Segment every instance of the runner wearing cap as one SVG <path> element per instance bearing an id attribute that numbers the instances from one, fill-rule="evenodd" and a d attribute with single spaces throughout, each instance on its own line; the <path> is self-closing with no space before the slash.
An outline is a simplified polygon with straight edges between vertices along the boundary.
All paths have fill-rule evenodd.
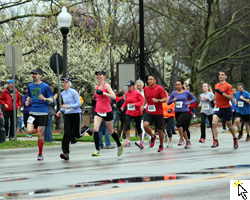
<path id="1" fill-rule="evenodd" d="M 81 104 L 80 98 L 78 93 L 75 89 L 71 88 L 72 83 L 72 79 L 67 77 L 68 78 L 63 78 L 63 86 L 64 90 L 61 94 L 61 95 L 63 99 L 63 105 L 61 105 L 61 109 L 57 112 L 57 117 L 61 117 L 60 116 L 63 111 L 64 115 L 64 133 L 62 143 L 62 149 L 63 153 L 60 154 L 60 158 L 65 160 L 69 160 L 69 144 L 71 140 L 72 135 L 73 135 L 77 138 L 78 138 L 82 137 L 87 131 L 91 136 L 92 134 L 89 124 L 88 126 L 87 124 L 81 129 L 82 112 L 80 108 Z"/>
<path id="2" fill-rule="evenodd" d="M 212 127 L 214 138 L 213 145 L 210 147 L 215 148 L 219 146 L 217 125 L 218 125 L 219 118 L 223 117 L 226 119 L 226 123 L 231 132 L 231 133 L 233 137 L 233 148 L 236 149 L 238 148 L 238 142 L 236 136 L 234 127 L 232 125 L 232 109 L 229 100 L 233 101 L 233 93 L 232 86 L 228 83 L 226 81 L 227 76 L 227 72 L 223 70 L 222 69 L 219 73 L 219 80 L 220 82 L 215 85 L 215 93 L 214 98 L 215 102 L 215 106 L 213 110 L 213 116 Z"/>
<path id="3" fill-rule="evenodd" d="M 145 105 L 147 104 L 146 112 L 144 116 L 144 123 L 143 123 L 145 131 L 151 136 L 151 140 L 150 147 L 153 147 L 155 143 L 156 137 L 157 136 L 153 134 L 149 125 L 155 122 L 155 127 L 156 127 L 159 134 L 160 144 L 158 151 L 158 152 L 162 152 L 164 148 L 163 145 L 164 138 L 163 127 L 163 112 L 162 103 L 166 102 L 166 94 L 164 90 L 160 85 L 156 84 L 156 80 L 154 75 L 149 75 L 148 78 L 148 86 L 144 88 L 145 97 L 144 99 L 143 106 L 141 109 L 143 110 Z"/>
<path id="4" fill-rule="evenodd" d="M 44 141 L 43 138 L 43 132 L 44 128 L 47 124 L 49 106 L 50 105 L 48 104 L 53 102 L 53 94 L 49 86 L 45 83 L 41 81 L 42 76 L 43 72 L 40 68 L 36 68 L 38 69 L 35 69 L 31 72 L 34 82 L 29 84 L 28 87 L 28 97 L 26 102 L 25 103 L 26 106 L 30 106 L 29 105 L 32 100 L 31 108 L 29 113 L 29 117 L 27 121 L 27 134 L 31 135 L 33 133 L 34 129 L 34 128 L 38 128 L 37 134 L 38 138 L 38 144 L 39 152 L 37 160 L 42 161 L 44 158 L 42 153 Z"/>
<path id="5" fill-rule="evenodd" d="M 117 155 L 120 156 L 123 154 L 123 143 L 120 142 L 117 134 L 113 129 L 113 118 L 112 109 L 110 103 L 110 99 L 116 99 L 116 97 L 112 89 L 109 84 L 105 82 L 106 72 L 105 70 L 99 70 L 95 72 L 96 77 L 99 84 L 96 87 L 94 98 L 96 101 L 94 119 L 94 128 L 93 133 L 94 131 L 94 137 L 95 147 L 96 149 L 94 153 L 92 153 L 92 156 L 101 156 L 99 148 L 99 133 L 98 133 L 100 125 L 104 118 L 108 132 L 113 138 L 116 142 L 118 147 L 118 151 Z"/>
<path id="6" fill-rule="evenodd" d="M 138 133 L 140 137 L 140 149 L 142 150 L 144 147 L 142 137 L 141 120 L 142 114 L 141 107 L 143 103 L 144 98 L 142 96 L 139 92 L 135 90 L 135 82 L 131 80 L 126 84 L 128 86 L 128 90 L 125 95 L 126 97 L 126 99 L 124 103 L 121 108 L 122 112 L 126 106 L 127 107 L 126 116 L 126 129 L 127 141 L 124 146 L 125 147 L 129 147 L 131 146 L 130 139 L 130 124 L 133 119 L 135 120 Z"/>

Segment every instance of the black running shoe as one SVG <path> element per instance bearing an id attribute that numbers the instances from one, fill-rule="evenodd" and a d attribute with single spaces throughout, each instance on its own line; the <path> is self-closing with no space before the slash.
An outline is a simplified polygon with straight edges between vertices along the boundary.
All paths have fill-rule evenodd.
<path id="1" fill-rule="evenodd" d="M 65 160 L 69 160 L 69 154 L 67 153 L 62 153 L 61 155 L 60 153 L 60 158 Z"/>

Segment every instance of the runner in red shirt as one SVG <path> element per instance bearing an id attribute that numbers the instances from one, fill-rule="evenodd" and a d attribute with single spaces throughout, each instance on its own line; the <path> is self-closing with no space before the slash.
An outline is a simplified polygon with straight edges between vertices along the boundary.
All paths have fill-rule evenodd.
<path id="1" fill-rule="evenodd" d="M 164 134 L 163 131 L 163 112 L 162 103 L 166 102 L 167 96 L 166 98 L 166 94 L 164 90 L 160 85 L 156 84 L 156 80 L 154 75 L 149 75 L 148 78 L 148 86 L 144 88 L 144 92 L 145 96 L 142 108 L 141 109 L 143 110 L 145 105 L 147 104 L 146 112 L 144 116 L 144 121 L 143 125 L 146 132 L 152 137 L 151 140 L 150 147 L 153 147 L 155 143 L 156 137 L 152 132 L 150 127 L 148 126 L 154 122 L 155 122 L 155 125 L 159 134 L 160 144 L 158 151 L 158 152 L 162 152 L 164 148 L 163 147 Z"/>

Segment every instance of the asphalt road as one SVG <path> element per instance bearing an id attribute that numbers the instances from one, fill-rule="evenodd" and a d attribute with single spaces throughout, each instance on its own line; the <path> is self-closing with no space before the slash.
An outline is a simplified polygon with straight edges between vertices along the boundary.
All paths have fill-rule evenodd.
<path id="1" fill-rule="evenodd" d="M 94 144 L 90 143 L 79 144 L 71 146 L 70 160 L 65 162 L 58 157 L 61 152 L 60 147 L 49 147 L 44 149 L 44 161 L 36 161 L 38 149 L 12 150 L 4 150 L 0 151 L 0 199 L 7 199 L 11 198 L 22 199 L 64 199 L 100 199 L 104 200 L 123 199 L 149 200 L 166 199 L 186 200 L 215 199 L 230 199 L 230 180 L 250 180 L 250 175 L 249 148 L 250 142 L 245 141 L 245 133 L 243 139 L 239 141 L 239 149 L 233 150 L 233 142 L 231 134 L 219 134 L 219 139 L 220 147 L 213 149 L 211 148 L 212 142 L 211 132 L 207 128 L 207 138 L 206 143 L 202 144 L 198 142 L 199 138 L 199 128 L 192 128 L 192 145 L 191 149 L 185 149 L 176 145 L 179 139 L 178 135 L 173 135 L 174 147 L 170 149 L 165 148 L 163 153 L 157 153 L 159 141 L 156 141 L 156 145 L 151 149 L 145 141 L 145 147 L 142 151 L 133 144 L 132 147 L 124 148 L 124 153 L 121 157 L 117 157 L 117 148 L 101 150 L 102 157 L 92 157 L 91 154 L 94 150 Z M 244 198 L 238 195 L 236 188 L 231 199 L 235 200 Z"/>

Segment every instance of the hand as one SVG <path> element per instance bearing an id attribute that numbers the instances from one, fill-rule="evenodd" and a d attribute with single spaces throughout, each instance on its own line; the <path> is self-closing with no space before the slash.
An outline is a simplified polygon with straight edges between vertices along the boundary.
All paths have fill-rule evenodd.
<path id="1" fill-rule="evenodd" d="M 57 112 L 56 116 L 59 117 L 60 117 L 61 113 L 60 111 L 58 112 Z"/>
<path id="2" fill-rule="evenodd" d="M 7 110 L 9 107 L 6 103 L 4 106 Z"/>
<path id="3" fill-rule="evenodd" d="M 224 93 L 219 89 L 215 89 L 215 92 L 219 93 L 221 95 Z"/>
<path id="4" fill-rule="evenodd" d="M 158 99 L 154 98 L 152 98 L 152 101 L 155 103 L 159 102 L 158 101 Z"/>
<path id="5" fill-rule="evenodd" d="M 53 98 L 56 100 L 58 96 L 58 94 L 56 92 Z"/>
<path id="6" fill-rule="evenodd" d="M 241 98 L 239 99 L 244 100 L 244 97 L 242 96 L 239 97 Z"/>
<path id="7" fill-rule="evenodd" d="M 173 98 L 173 100 L 174 102 L 178 100 L 177 98 Z"/>
<path id="8" fill-rule="evenodd" d="M 206 96 L 203 97 L 204 100 L 209 98 Z"/>
<path id="9" fill-rule="evenodd" d="M 38 96 L 40 100 L 44 100 L 45 102 L 45 98 L 42 94 L 38 94 L 40 95 Z"/>
<path id="10" fill-rule="evenodd" d="M 67 109 L 69 107 L 66 105 L 61 105 L 62 110 L 63 109 Z"/>
<path id="11" fill-rule="evenodd" d="M 25 106 L 29 106 L 29 101 L 26 101 L 25 104 Z"/>
<path id="12" fill-rule="evenodd" d="M 190 105 L 188 101 L 185 105 L 187 105 L 189 108 Z"/>
<path id="13" fill-rule="evenodd" d="M 199 107 L 201 107 L 200 103 L 198 106 Z"/>
<path id="14" fill-rule="evenodd" d="M 124 109 L 125 108 L 121 107 L 121 111 L 124 111 Z"/>
<path id="15" fill-rule="evenodd" d="M 102 95 L 103 93 L 104 92 L 98 89 L 96 93 Z"/>
<path id="16" fill-rule="evenodd" d="M 142 113 L 144 110 L 144 106 L 142 106 L 141 109 Z"/>
<path id="17" fill-rule="evenodd" d="M 169 108 L 168 113 L 171 113 L 172 111 L 172 109 L 170 109 Z"/>

